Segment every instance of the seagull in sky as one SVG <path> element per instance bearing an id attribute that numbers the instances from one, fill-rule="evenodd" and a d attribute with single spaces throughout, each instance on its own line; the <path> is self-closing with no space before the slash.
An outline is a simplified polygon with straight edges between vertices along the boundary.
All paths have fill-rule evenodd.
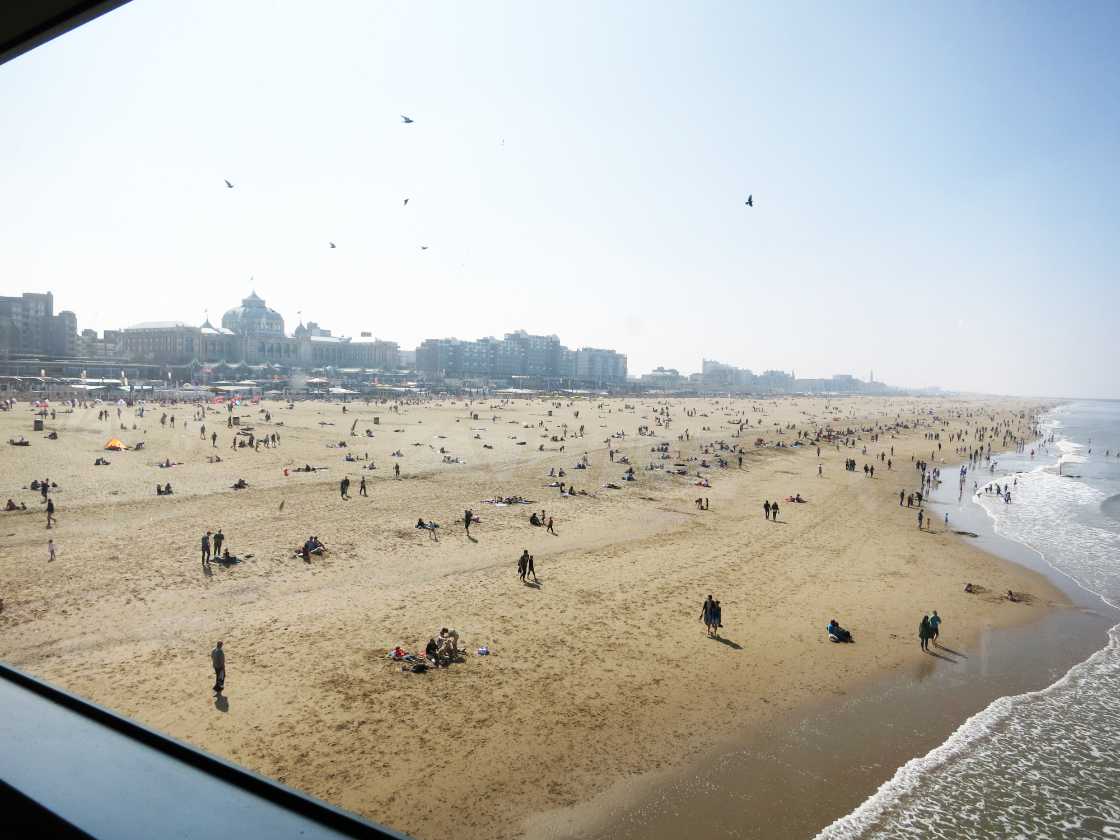
<path id="1" fill-rule="evenodd" d="M 225 179 L 224 182 L 227 188 L 231 189 L 235 187 L 234 186 L 228 179 Z"/>
<path id="2" fill-rule="evenodd" d="M 331 246 L 332 248 L 336 248 L 339 246 L 335 245 L 332 241 Z"/>
<path id="3" fill-rule="evenodd" d="M 403 124 L 410 124 L 414 122 L 414 120 L 407 116 L 402 114 L 401 117 Z"/>
<path id="4" fill-rule="evenodd" d="M 405 198 L 403 201 L 403 206 L 407 206 L 408 202 L 409 202 L 409 198 Z"/>
<path id="5" fill-rule="evenodd" d="M 745 204 L 747 206 L 753 207 L 753 194 L 751 194 L 746 201 Z"/>
<path id="6" fill-rule="evenodd" d="M 421 246 L 421 250 L 427 250 L 429 246 L 426 245 L 422 245 L 424 246 Z"/>

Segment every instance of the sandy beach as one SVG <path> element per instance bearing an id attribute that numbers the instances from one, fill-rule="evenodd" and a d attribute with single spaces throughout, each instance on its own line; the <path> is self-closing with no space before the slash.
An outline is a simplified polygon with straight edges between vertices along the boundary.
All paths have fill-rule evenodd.
<path id="1" fill-rule="evenodd" d="M 297 788 L 421 838 L 560 837 L 593 830 L 612 792 L 652 783 L 732 738 L 790 719 L 800 708 L 933 658 L 919 650 L 916 626 L 924 613 L 939 610 L 946 646 L 966 652 L 984 630 L 1038 621 L 1069 602 L 1040 575 L 985 553 L 938 520 L 919 532 L 915 509 L 899 506 L 899 492 L 919 489 L 915 458 L 935 465 L 959 463 L 947 433 L 1007 423 L 1025 436 L 1038 402 L 899 398 L 657 399 L 438 401 L 415 405 L 264 402 L 235 410 L 256 436 L 279 433 L 279 447 L 234 450 L 225 407 L 208 410 L 204 439 L 194 406 L 150 406 L 141 419 L 130 407 L 99 422 L 97 406 L 59 414 L 46 425 L 58 441 L 33 432 L 27 403 L 0 415 L 0 439 L 26 435 L 31 447 L 3 446 L 0 496 L 28 506 L 0 519 L 0 656 L 17 667 Z M 423 674 L 405 673 L 385 655 L 395 644 L 419 652 L 441 626 L 457 628 L 468 654 L 463 662 Z M 204 572 L 198 547 L 203 533 L 220 528 L 241 563 Z M 218 638 L 225 642 L 228 675 L 224 697 L 215 702 L 208 653 Z M 709 592 L 723 603 L 721 638 L 707 639 L 699 611 Z M 50 530 L 32 479 L 51 478 L 59 524 Z M 524 548 L 534 555 L 539 587 L 520 583 L 515 562 Z M 823 628 L 832 616 L 855 634 L 854 645 L 829 644 Z M 307 565 L 294 550 L 314 533 L 330 550 Z M 832 443 L 793 445 L 802 431 L 853 431 Z M 527 523 L 542 508 L 555 522 L 556 536 Z M 532 499 L 532 505 L 495 506 L 482 501 L 511 495 Z M 763 519 L 763 500 L 782 500 L 779 522 Z M 439 522 L 438 542 L 414 527 L 418 518 Z M 573 483 L 589 495 L 561 496 L 553 481 Z M 105 453 L 111 436 L 143 450 Z M 482 520 L 465 535 L 461 519 L 468 507 Z M 637 480 L 625 483 L 621 456 L 628 456 Z M 175 495 L 156 497 L 156 483 L 172 483 Z M 338 492 L 344 475 L 353 481 L 347 501 Z M 58 559 L 48 562 L 47 538 L 56 542 Z M 998 596 L 1010 589 L 1023 596 L 1018 604 Z M 666 443 L 671 458 L 650 451 Z M 305 463 L 326 470 L 295 473 Z"/>

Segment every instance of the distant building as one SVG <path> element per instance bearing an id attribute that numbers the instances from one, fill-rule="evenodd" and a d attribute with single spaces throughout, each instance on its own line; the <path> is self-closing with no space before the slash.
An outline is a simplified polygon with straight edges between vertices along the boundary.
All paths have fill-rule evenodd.
<path id="1" fill-rule="evenodd" d="M 488 337 L 472 341 L 465 341 L 453 338 L 427 339 L 417 348 L 415 365 L 418 372 L 433 380 L 449 379 L 487 381 L 506 381 L 516 379 L 526 384 L 561 387 L 578 384 L 599 386 L 620 385 L 626 382 L 626 356 L 615 351 L 596 348 L 567 349 L 555 335 L 533 335 L 520 330 L 505 334 L 503 339 Z"/>
<path id="2" fill-rule="evenodd" d="M 22 356 L 70 357 L 76 354 L 78 346 L 77 317 L 73 312 L 65 311 L 55 314 L 53 308 L 53 293 L 24 293 L 17 297 L 0 297 L 0 357 Z"/>
<path id="3" fill-rule="evenodd" d="M 757 390 L 758 384 L 758 378 L 748 369 L 744 369 L 712 360 L 702 359 L 701 382 L 703 388 L 713 390 L 742 391 L 750 391 Z"/>
<path id="4" fill-rule="evenodd" d="M 77 350 L 75 355 L 81 358 L 99 360 L 118 359 L 123 358 L 123 351 L 121 347 L 121 333 L 117 330 L 105 330 L 100 338 L 94 329 L 84 329 L 77 338 Z"/>
<path id="5" fill-rule="evenodd" d="M 659 366 L 649 373 L 643 374 L 639 379 L 640 386 L 661 390 L 670 390 L 683 388 L 689 385 L 689 379 L 681 374 L 675 369 L 668 369 Z"/>
<path id="6" fill-rule="evenodd" d="M 349 367 L 394 370 L 399 366 L 399 349 L 395 342 L 366 338 L 356 341 L 348 337 L 334 335 L 314 322 L 298 325 L 291 336 L 285 335 L 282 315 L 267 307 L 264 300 L 253 291 L 240 305 L 222 315 L 222 327 L 214 327 L 208 319 L 198 328 L 179 321 L 140 323 L 121 331 L 121 345 L 125 356 L 134 361 L 166 365 L 265 364 L 285 368 Z"/>

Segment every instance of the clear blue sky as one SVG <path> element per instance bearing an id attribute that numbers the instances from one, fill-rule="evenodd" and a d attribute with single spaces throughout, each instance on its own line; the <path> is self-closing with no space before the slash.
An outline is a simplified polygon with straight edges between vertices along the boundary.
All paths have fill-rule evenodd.
<path id="1" fill-rule="evenodd" d="M 568 346 L 610 346 L 628 353 L 632 373 L 662 364 L 693 372 L 705 356 L 755 369 L 780 368 L 806 376 L 874 372 L 887 382 L 1010 393 L 1120 397 L 1117 235 L 1120 231 L 1120 3 L 794 3 L 192 2 L 138 0 L 0 68 L 3 293 L 53 290 L 57 307 L 77 311 L 80 328 L 116 328 L 143 320 L 216 318 L 254 288 L 295 327 L 298 313 L 345 335 L 367 330 L 409 348 L 428 336 L 471 338 L 519 329 L 558 334 Z"/>

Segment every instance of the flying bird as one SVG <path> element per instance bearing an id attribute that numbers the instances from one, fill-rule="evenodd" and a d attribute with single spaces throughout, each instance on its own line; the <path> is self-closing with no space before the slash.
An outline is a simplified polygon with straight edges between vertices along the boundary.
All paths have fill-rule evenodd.
<path id="1" fill-rule="evenodd" d="M 424 245 L 419 247 L 421 247 L 421 250 L 428 250 L 429 246 Z"/>
<path id="2" fill-rule="evenodd" d="M 328 243 L 331 249 L 335 249 L 336 248 L 336 244 L 332 241 Z"/>
<path id="3" fill-rule="evenodd" d="M 409 198 L 405 198 L 403 201 L 403 206 L 407 206 L 408 202 L 409 202 Z"/>
<path id="4" fill-rule="evenodd" d="M 747 206 L 753 207 L 753 194 L 751 194 L 746 201 L 745 204 Z"/>
<path id="5" fill-rule="evenodd" d="M 225 179 L 224 182 L 226 186 L 226 187 L 231 189 L 235 187 L 234 186 L 228 179 Z"/>
<path id="6" fill-rule="evenodd" d="M 402 114 L 401 117 L 403 123 L 406 124 L 410 124 L 414 122 L 414 120 L 413 120 L 407 116 Z"/>

